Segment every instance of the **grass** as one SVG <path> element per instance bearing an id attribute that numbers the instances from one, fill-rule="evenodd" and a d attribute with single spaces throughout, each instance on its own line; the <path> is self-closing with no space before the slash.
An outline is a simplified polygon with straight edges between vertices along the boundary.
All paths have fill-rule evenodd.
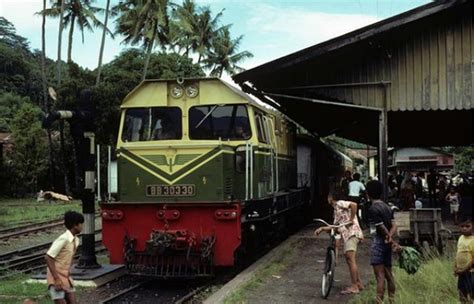
<path id="1" fill-rule="evenodd" d="M 47 288 L 46 284 L 40 283 L 25 283 L 26 280 L 30 279 L 30 276 L 26 274 L 19 274 L 5 280 L 0 281 L 0 303 L 4 304 L 23 303 L 24 300 L 28 299 L 32 300 L 36 304 L 48 304 L 52 302 L 47 292 Z M 83 292 L 87 289 L 83 287 L 76 286 L 76 296 L 79 298 L 82 292 Z"/>
<path id="2" fill-rule="evenodd" d="M 420 268 L 416 274 L 412 275 L 407 274 L 404 270 L 394 266 L 394 275 L 396 283 L 395 303 L 411 304 L 428 303 L 458 303 L 457 280 L 453 273 L 453 258 L 451 254 L 446 256 L 435 256 L 427 260 Z M 375 279 L 369 282 L 368 287 L 361 293 L 351 300 L 350 304 L 359 304 L 374 303 L 375 295 Z M 387 299 L 384 301 L 388 303 Z"/>
<path id="3" fill-rule="evenodd" d="M 56 219 L 62 217 L 67 210 L 81 211 L 81 205 L 80 201 L 64 202 L 53 201 L 50 203 L 47 201 L 37 202 L 36 199 L 0 199 L 0 228 L 5 228 L 19 226 L 25 224 L 33 223 Z"/>
<path id="4" fill-rule="evenodd" d="M 261 269 L 257 270 L 250 280 L 227 297 L 224 301 L 225 304 L 245 303 L 245 295 L 261 286 L 273 275 L 277 275 L 282 272 L 293 259 L 295 255 L 295 252 L 299 244 L 297 239 L 296 241 L 289 242 L 278 256 L 274 257 L 273 260 Z"/>
<path id="5" fill-rule="evenodd" d="M 0 280 L 0 303 L 5 304 L 12 304 L 23 303 L 24 300 L 28 299 L 32 300 L 36 304 L 48 304 L 52 302 L 47 292 L 47 288 L 46 284 L 40 283 L 25 283 L 31 277 L 26 274 L 19 274 L 4 280 Z M 79 298 L 82 292 L 83 292 L 87 289 L 84 287 L 76 286 L 76 296 Z"/>

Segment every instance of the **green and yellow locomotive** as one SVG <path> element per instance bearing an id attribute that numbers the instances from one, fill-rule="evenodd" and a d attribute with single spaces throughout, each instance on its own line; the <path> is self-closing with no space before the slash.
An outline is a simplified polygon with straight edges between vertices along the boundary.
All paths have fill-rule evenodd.
<path id="1" fill-rule="evenodd" d="M 131 272 L 158 277 L 182 277 L 211 275 L 215 266 L 233 266 L 237 259 L 270 240 L 284 235 L 290 227 L 301 224 L 308 207 L 316 200 L 315 191 L 308 190 L 319 183 L 313 170 L 314 151 L 301 154 L 306 164 L 301 170 L 297 170 L 296 126 L 279 113 L 261 105 L 241 91 L 216 78 L 205 79 L 145 80 L 123 100 L 119 135 L 117 144 L 118 188 L 118 200 L 102 204 L 103 242 L 109 251 L 111 263 L 125 263 Z M 319 145 L 308 140 L 305 145 L 311 149 Z"/>

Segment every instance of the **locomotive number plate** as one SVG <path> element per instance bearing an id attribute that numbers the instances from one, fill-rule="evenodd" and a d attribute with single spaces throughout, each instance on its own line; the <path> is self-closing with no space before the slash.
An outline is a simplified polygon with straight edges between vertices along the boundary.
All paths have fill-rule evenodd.
<path id="1" fill-rule="evenodd" d="M 194 196 L 195 194 L 195 185 L 191 184 L 187 184 L 185 185 L 147 185 L 146 188 L 146 195 L 149 196 Z"/>

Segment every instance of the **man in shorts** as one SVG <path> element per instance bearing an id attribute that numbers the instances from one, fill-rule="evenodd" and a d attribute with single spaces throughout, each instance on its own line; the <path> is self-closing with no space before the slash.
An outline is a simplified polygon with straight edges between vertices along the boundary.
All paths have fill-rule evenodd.
<path id="1" fill-rule="evenodd" d="M 76 304 L 75 291 L 72 279 L 70 276 L 70 270 L 76 250 L 79 244 L 79 240 L 77 236 L 82 230 L 82 226 L 84 222 L 84 218 L 82 214 L 72 211 L 65 212 L 64 221 L 67 230 L 54 241 L 45 256 L 47 267 L 47 275 L 48 291 L 55 304 Z"/>
<path id="2" fill-rule="evenodd" d="M 392 245 L 394 245 L 392 238 L 397 230 L 392 211 L 388 205 L 380 199 L 383 192 L 383 187 L 380 182 L 375 180 L 369 182 L 366 187 L 368 196 L 372 203 L 368 211 L 369 215 L 370 232 L 373 234 L 373 240 L 370 251 L 370 260 L 373 267 L 377 283 L 376 294 L 376 303 L 383 303 L 385 291 L 385 280 L 388 286 L 389 303 L 394 303 L 395 288 L 395 284 L 392 272 Z"/>
<path id="3" fill-rule="evenodd" d="M 356 255 L 358 243 L 363 239 L 363 234 L 356 216 L 357 210 L 357 204 L 349 201 L 340 200 L 341 195 L 336 192 L 328 194 L 328 202 L 334 209 L 334 221 L 335 225 L 347 223 L 349 224 L 338 229 L 344 243 L 344 252 L 351 276 L 351 285 L 343 290 L 340 294 L 356 294 L 364 288 L 359 275 L 356 259 Z M 315 231 L 315 235 L 319 235 L 323 231 L 331 231 L 330 227 L 325 226 L 319 228 Z"/>

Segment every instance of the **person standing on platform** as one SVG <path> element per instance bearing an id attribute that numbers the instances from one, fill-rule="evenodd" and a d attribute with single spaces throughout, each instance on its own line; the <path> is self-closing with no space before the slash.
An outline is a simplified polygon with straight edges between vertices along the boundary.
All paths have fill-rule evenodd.
<path id="1" fill-rule="evenodd" d="M 410 173 L 406 173 L 406 174 L 403 181 L 401 185 L 401 198 L 403 201 L 403 211 L 407 211 L 411 208 L 415 208 L 415 186 L 413 183 Z"/>
<path id="2" fill-rule="evenodd" d="M 461 303 L 471 303 L 474 299 L 474 260 L 473 262 L 474 254 L 474 236 L 472 235 L 473 227 L 472 217 L 468 217 L 464 216 L 461 220 L 459 226 L 461 234 L 457 244 L 457 250 L 455 262 L 454 273 L 458 278 L 458 282 L 457 286 Z"/>
<path id="3" fill-rule="evenodd" d="M 352 176 L 350 171 L 348 170 L 346 171 L 345 172 L 344 177 L 341 182 L 340 189 L 341 187 L 342 196 L 343 194 L 345 198 L 347 198 L 349 194 L 349 184 L 352 180 Z"/>
<path id="4" fill-rule="evenodd" d="M 392 272 L 392 246 L 397 247 L 397 245 L 392 239 L 397 230 L 392 211 L 388 205 L 381 200 L 383 189 L 383 185 L 377 181 L 372 181 L 367 184 L 367 194 L 372 203 L 369 209 L 369 213 L 370 233 L 373 234 L 373 240 L 370 251 L 370 262 L 373 267 L 376 279 L 376 303 L 383 303 L 385 291 L 385 282 L 387 282 L 389 299 L 389 303 L 394 303 L 395 290 L 396 290 L 394 278 Z"/>
<path id="5" fill-rule="evenodd" d="M 364 238 L 362 231 L 356 216 L 357 210 L 357 205 L 353 202 L 341 200 L 342 196 L 341 193 L 333 192 L 328 195 L 328 202 L 334 209 L 334 224 L 337 225 L 347 223 L 347 225 L 338 229 L 338 233 L 341 234 L 344 245 L 344 253 L 351 277 L 351 285 L 343 290 L 340 294 L 358 294 L 364 287 L 360 279 L 356 258 L 356 254 L 358 245 Z M 315 229 L 314 234 L 317 236 L 323 231 L 331 232 L 331 228 L 326 226 Z"/>
<path id="6" fill-rule="evenodd" d="M 82 230 L 84 219 L 83 215 L 74 211 L 67 211 L 64 216 L 64 223 L 67 229 L 67 230 L 54 241 L 45 256 L 47 267 L 47 275 L 48 291 L 55 304 L 76 304 L 75 291 L 72 279 L 70 275 L 70 270 L 76 250 L 79 245 L 79 240 L 77 236 Z"/>
<path id="7" fill-rule="evenodd" d="M 353 180 L 349 183 L 349 189 L 348 200 L 355 202 L 357 205 L 359 210 L 357 214 L 359 222 L 362 218 L 362 223 L 366 223 L 366 210 L 361 210 L 365 208 L 361 208 L 360 203 L 360 195 L 365 191 L 365 187 L 363 183 L 360 182 L 360 174 L 356 172 L 353 176 Z M 358 213 L 360 212 L 361 214 Z"/>
<path id="8" fill-rule="evenodd" d="M 460 194 L 457 192 L 455 187 L 451 185 L 449 193 L 446 196 L 445 201 L 449 203 L 450 209 L 450 213 L 453 217 L 454 224 L 457 225 L 458 223 L 458 216 L 459 208 L 461 200 Z"/>
<path id="9" fill-rule="evenodd" d="M 427 177 L 428 191 L 429 200 L 431 205 L 432 206 L 436 206 L 438 205 L 436 201 L 436 189 L 438 182 L 438 177 L 436 173 L 432 167 L 430 170 L 430 172 Z"/>

